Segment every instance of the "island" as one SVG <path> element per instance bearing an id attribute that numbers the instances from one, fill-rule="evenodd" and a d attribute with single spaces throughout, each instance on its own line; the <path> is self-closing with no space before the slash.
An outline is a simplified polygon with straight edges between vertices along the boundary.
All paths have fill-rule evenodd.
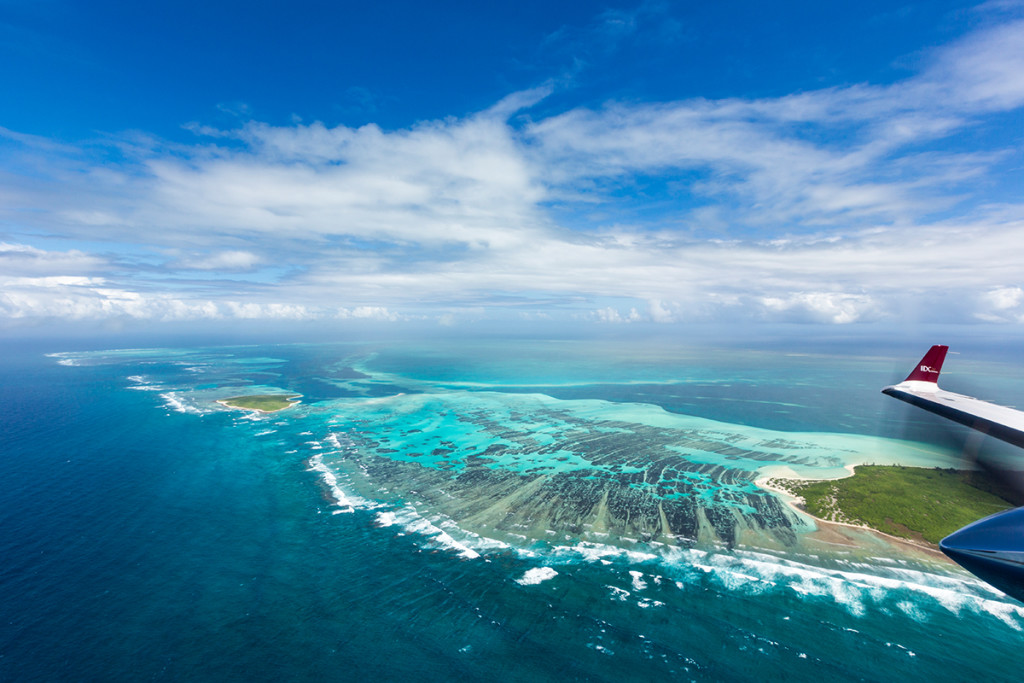
<path id="1" fill-rule="evenodd" d="M 220 400 L 216 402 L 227 407 L 267 413 L 276 412 L 290 407 L 299 402 L 300 395 L 264 394 L 232 397 Z"/>
<path id="2" fill-rule="evenodd" d="M 978 471 L 897 466 L 862 465 L 855 468 L 853 476 L 835 480 L 801 480 L 774 478 L 762 482 L 763 487 L 789 494 L 796 507 L 822 521 L 864 527 L 919 544 L 935 547 L 942 538 L 969 523 L 1019 504 L 1011 490 L 996 479 Z"/>

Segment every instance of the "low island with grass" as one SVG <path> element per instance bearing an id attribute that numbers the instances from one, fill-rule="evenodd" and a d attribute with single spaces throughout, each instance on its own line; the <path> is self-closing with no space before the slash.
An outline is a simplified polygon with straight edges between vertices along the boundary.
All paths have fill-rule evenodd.
<path id="1" fill-rule="evenodd" d="M 227 407 L 268 413 L 275 412 L 288 408 L 299 402 L 300 395 L 266 394 L 252 395 L 239 396 L 222 399 L 217 402 Z"/>
<path id="2" fill-rule="evenodd" d="M 784 491 L 795 497 L 797 506 L 814 517 L 830 522 L 863 526 L 894 536 L 931 546 L 937 545 L 942 538 L 965 525 L 1018 504 L 1011 489 L 982 472 L 950 469 L 865 465 L 856 468 L 853 476 L 837 480 L 814 481 L 785 479 L 770 479 L 766 483 L 769 488 Z"/>

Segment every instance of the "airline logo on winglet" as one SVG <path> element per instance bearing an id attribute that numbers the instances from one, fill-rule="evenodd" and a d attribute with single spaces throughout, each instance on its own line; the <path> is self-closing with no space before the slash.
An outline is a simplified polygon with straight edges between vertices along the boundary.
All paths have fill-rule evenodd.
<path id="1" fill-rule="evenodd" d="M 937 384 L 938 376 L 941 370 L 946 354 L 948 350 L 948 346 L 942 345 L 935 345 L 928 351 L 915 368 L 907 377 L 904 381 L 909 382 L 924 382 L 933 385 Z"/>

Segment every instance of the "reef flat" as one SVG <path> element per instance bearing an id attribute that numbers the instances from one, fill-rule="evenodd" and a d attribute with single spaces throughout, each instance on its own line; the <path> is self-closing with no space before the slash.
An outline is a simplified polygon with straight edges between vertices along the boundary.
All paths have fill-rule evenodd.
<path id="1" fill-rule="evenodd" d="M 513 542 L 579 539 L 605 542 L 650 541 L 677 545 L 718 544 L 729 546 L 755 535 L 773 546 L 794 546 L 798 532 L 814 530 L 810 522 L 773 493 L 755 485 L 763 468 L 845 474 L 847 465 L 863 457 L 857 438 L 817 439 L 670 414 L 650 406 L 613 404 L 597 401 L 559 401 L 540 395 L 454 392 L 447 394 L 406 396 L 344 404 L 345 417 L 334 422 L 348 428 L 335 434 L 340 449 L 323 456 L 324 464 L 347 475 L 348 484 L 369 498 L 409 502 L 453 520 L 465 530 Z"/>

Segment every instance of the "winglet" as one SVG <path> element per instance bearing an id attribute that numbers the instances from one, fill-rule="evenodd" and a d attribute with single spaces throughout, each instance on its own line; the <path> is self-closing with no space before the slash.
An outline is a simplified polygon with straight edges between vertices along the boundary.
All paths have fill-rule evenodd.
<path id="1" fill-rule="evenodd" d="M 927 382 L 937 385 L 938 378 L 949 347 L 945 345 L 935 345 L 934 344 L 904 381 L 911 382 Z"/>

